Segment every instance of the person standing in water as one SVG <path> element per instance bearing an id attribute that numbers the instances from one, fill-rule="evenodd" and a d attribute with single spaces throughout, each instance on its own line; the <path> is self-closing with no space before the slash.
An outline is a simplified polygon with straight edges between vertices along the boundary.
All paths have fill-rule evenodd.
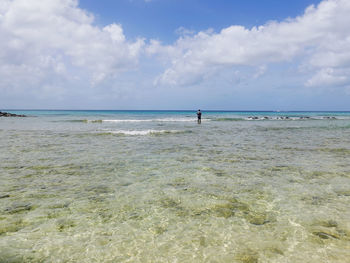
<path id="1" fill-rule="evenodd" d="M 201 124 L 201 118 L 202 112 L 201 114 L 200 108 L 197 112 L 198 124 Z"/>

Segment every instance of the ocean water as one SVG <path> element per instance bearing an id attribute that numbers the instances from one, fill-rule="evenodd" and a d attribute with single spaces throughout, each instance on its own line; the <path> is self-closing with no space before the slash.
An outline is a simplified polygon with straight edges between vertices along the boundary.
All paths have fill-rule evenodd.
<path id="1" fill-rule="evenodd" d="M 203 112 L 202 124 L 197 124 L 195 111 L 10 111 L 30 116 L 26 118 L 0 118 L 0 262 L 257 262 L 350 262 L 350 112 Z"/>

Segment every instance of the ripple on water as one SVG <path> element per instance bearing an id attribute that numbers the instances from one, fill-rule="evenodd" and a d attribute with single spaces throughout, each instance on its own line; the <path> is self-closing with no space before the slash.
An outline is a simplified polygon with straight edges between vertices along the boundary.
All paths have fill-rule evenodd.
<path id="1" fill-rule="evenodd" d="M 201 126 L 178 122 L 165 123 L 139 122 L 98 122 L 94 123 L 76 122 L 46 122 L 39 118 L 33 121 L 32 131 L 27 127 L 10 130 L 1 126 L 1 132 L 11 136 L 1 142 L 0 181 L 0 262 L 240 262 L 304 262 L 306 258 L 311 262 L 346 262 L 350 256 L 349 247 L 350 237 L 349 220 L 350 202 L 348 156 L 350 148 L 347 129 L 333 129 L 326 124 L 327 120 L 314 120 L 311 125 L 308 120 L 280 121 L 205 121 Z M 149 131 L 157 130 L 186 131 L 155 134 L 122 135 L 110 134 L 109 131 Z M 331 120 L 334 124 L 344 125 L 338 120 Z"/>

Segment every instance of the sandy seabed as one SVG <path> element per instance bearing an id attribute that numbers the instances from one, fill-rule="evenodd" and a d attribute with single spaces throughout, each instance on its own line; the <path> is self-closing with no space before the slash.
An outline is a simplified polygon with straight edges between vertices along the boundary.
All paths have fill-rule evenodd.
<path id="1" fill-rule="evenodd" d="M 350 120 L 255 120 L 249 121 L 230 118 L 204 119 L 201 125 L 187 120 L 181 121 L 185 116 L 172 116 L 176 121 L 160 121 L 161 116 L 156 116 L 154 121 L 105 122 L 92 115 L 84 118 L 75 116 L 51 116 L 32 118 L 0 119 L 0 262 L 260 262 L 350 262 Z"/>

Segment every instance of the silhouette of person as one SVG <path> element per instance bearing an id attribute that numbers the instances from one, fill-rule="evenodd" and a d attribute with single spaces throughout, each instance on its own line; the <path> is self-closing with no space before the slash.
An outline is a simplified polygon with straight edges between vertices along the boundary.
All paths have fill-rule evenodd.
<path id="1" fill-rule="evenodd" d="M 202 112 L 201 114 L 200 108 L 197 112 L 198 124 L 201 124 L 201 118 Z"/>

